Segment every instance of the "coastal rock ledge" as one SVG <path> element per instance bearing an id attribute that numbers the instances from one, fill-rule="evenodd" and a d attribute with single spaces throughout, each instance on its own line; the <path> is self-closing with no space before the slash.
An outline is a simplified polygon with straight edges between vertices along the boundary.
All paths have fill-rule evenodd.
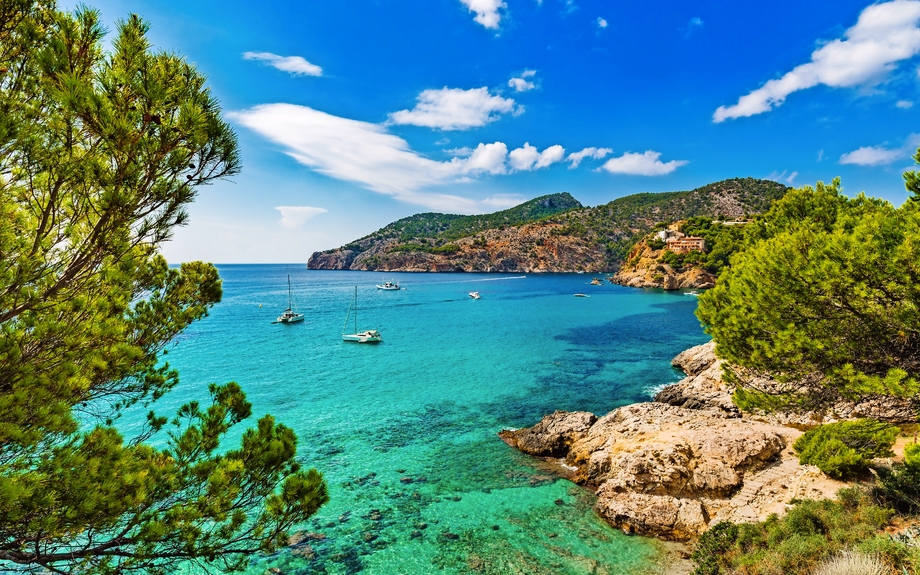
<path id="1" fill-rule="evenodd" d="M 691 409 L 658 403 L 641 403 L 619 408 L 598 419 L 591 413 L 556 411 L 532 428 L 501 432 L 504 441 L 532 455 L 558 459 L 562 473 L 577 483 L 596 488 L 598 512 L 613 525 L 625 531 L 677 540 L 689 539 L 705 531 L 711 523 L 723 520 L 748 521 L 762 519 L 774 512 L 784 513 L 786 504 L 795 497 L 822 497 L 832 495 L 841 484 L 826 480 L 815 467 L 800 466 L 788 447 L 802 433 L 795 429 L 741 419 L 719 411 Z"/>

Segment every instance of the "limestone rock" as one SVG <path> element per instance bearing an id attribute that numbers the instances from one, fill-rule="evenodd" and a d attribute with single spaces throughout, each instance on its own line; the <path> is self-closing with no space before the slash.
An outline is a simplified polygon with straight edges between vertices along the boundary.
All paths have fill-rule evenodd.
<path id="1" fill-rule="evenodd" d="M 672 538 L 684 538 L 703 531 L 708 524 L 708 509 L 720 510 L 732 496 L 743 489 L 747 477 L 781 460 L 786 446 L 801 432 L 757 422 L 744 421 L 715 411 L 693 410 L 652 402 L 625 406 L 595 420 L 582 413 L 574 414 L 558 412 L 546 417 L 533 428 L 507 432 L 506 440 L 530 454 L 563 457 L 566 468 L 577 470 L 570 477 L 576 482 L 597 487 L 599 512 L 615 525 L 642 533 Z"/>
<path id="2" fill-rule="evenodd" d="M 584 436 L 598 418 L 594 414 L 586 412 L 574 412 L 557 411 L 547 415 L 536 425 L 530 428 L 513 431 L 508 430 L 501 433 L 502 438 L 511 445 L 528 454 L 539 456 L 551 456 L 560 457 L 565 455 L 574 441 Z"/>

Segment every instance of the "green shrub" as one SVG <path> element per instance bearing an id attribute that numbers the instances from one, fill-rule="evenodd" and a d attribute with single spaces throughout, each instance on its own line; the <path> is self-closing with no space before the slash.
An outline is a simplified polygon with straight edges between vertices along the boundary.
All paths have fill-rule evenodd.
<path id="1" fill-rule="evenodd" d="M 891 448 L 898 434 L 898 429 L 889 424 L 872 420 L 864 419 L 823 425 L 807 432 L 795 441 L 793 447 L 799 454 L 799 463 L 816 465 L 822 472 L 836 479 L 843 479 L 858 475 L 867 469 L 873 458 L 892 456 Z"/>
<path id="2" fill-rule="evenodd" d="M 691 575 L 717 575 L 721 572 L 719 564 L 719 557 L 732 548 L 738 535 L 738 526 L 730 522 L 724 521 L 717 524 L 702 534 L 691 556 L 692 560 L 696 562 L 696 567 Z"/>
<path id="3" fill-rule="evenodd" d="M 824 500 L 820 501 L 808 500 L 798 501 L 783 518 L 773 514 L 763 522 L 742 524 L 720 523 L 702 535 L 691 558 L 697 563 L 693 575 L 717 575 L 721 573 L 760 575 L 808 574 L 838 553 L 853 550 L 875 556 L 898 569 L 902 566 L 913 566 L 914 557 L 920 558 L 920 550 L 890 539 L 880 530 L 891 522 L 892 510 L 878 506 L 866 492 L 858 488 L 851 488 L 838 493 L 839 501 Z"/>

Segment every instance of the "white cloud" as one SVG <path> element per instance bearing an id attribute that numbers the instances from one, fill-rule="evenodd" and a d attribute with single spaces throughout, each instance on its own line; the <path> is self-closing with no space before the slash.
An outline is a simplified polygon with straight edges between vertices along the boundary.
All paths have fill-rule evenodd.
<path id="1" fill-rule="evenodd" d="M 820 149 L 817 156 L 817 162 L 821 162 L 823 160 L 824 154 L 824 149 Z"/>
<path id="2" fill-rule="evenodd" d="M 523 92 L 535 88 L 535 83 L 526 79 L 532 77 L 536 74 L 536 70 L 526 70 L 521 73 L 520 77 L 511 78 L 508 82 L 508 86 L 515 89 L 518 92 Z"/>
<path id="3" fill-rule="evenodd" d="M 608 148 L 603 148 L 589 147 L 577 152 L 570 153 L 566 160 L 571 163 L 569 170 L 577 168 L 583 159 L 587 158 L 602 159 L 612 152 L 612 149 Z"/>
<path id="4" fill-rule="evenodd" d="M 227 114 L 230 119 L 280 145 L 290 157 L 320 173 L 333 178 L 356 183 L 374 191 L 392 196 L 398 200 L 438 210 L 458 213 L 478 213 L 484 211 L 480 202 L 459 196 L 429 192 L 426 188 L 444 184 L 464 182 L 481 175 L 507 173 L 507 146 L 501 142 L 480 144 L 466 157 L 454 157 L 447 161 L 431 160 L 410 149 L 407 141 L 388 132 L 385 126 L 335 116 L 303 106 L 279 103 L 261 105 L 248 109 Z"/>
<path id="5" fill-rule="evenodd" d="M 481 200 L 481 204 L 485 205 L 497 210 L 507 209 L 521 204 L 526 201 L 525 197 L 515 194 L 498 194 L 498 195 Z"/>
<path id="6" fill-rule="evenodd" d="M 886 74 L 896 68 L 896 63 L 920 53 L 920 29 L 917 25 L 920 18 L 920 0 L 895 0 L 869 6 L 862 11 L 856 24 L 845 32 L 843 38 L 827 42 L 813 52 L 810 62 L 798 66 L 780 78 L 768 81 L 760 88 L 744 96 L 733 106 L 720 106 L 713 115 L 713 121 L 717 123 L 729 119 L 749 116 L 769 111 L 775 106 L 781 105 L 789 94 L 822 84 L 831 87 L 871 86 L 883 80 Z"/>
<path id="7" fill-rule="evenodd" d="M 853 164 L 863 166 L 875 166 L 889 164 L 905 156 L 904 149 L 887 149 L 883 147 L 875 146 L 866 146 L 850 152 L 842 154 L 839 161 L 840 164 Z"/>
<path id="8" fill-rule="evenodd" d="M 308 220 L 317 215 L 329 212 L 325 208 L 305 206 L 278 206 L 273 209 L 280 211 L 282 217 L 280 223 L 283 227 L 291 229 L 299 228 Z"/>
<path id="9" fill-rule="evenodd" d="M 322 68 L 309 62 L 301 56 L 281 56 L 267 52 L 245 52 L 242 57 L 247 60 L 252 60 L 264 62 L 277 69 L 291 74 L 295 76 L 322 76 Z"/>
<path id="10" fill-rule="evenodd" d="M 529 171 L 544 168 L 563 159 L 565 151 L 563 147 L 559 145 L 554 145 L 547 148 L 541 153 L 535 147 L 526 142 L 523 147 L 511 151 L 508 155 L 511 168 L 518 171 Z"/>
<path id="11" fill-rule="evenodd" d="M 883 146 L 865 146 L 853 151 L 842 154 L 839 161 L 840 164 L 848 164 L 864 166 L 877 166 L 890 164 L 901 159 L 905 159 L 911 156 L 920 142 L 920 134 L 910 134 L 907 138 L 902 146 L 898 148 L 887 148 Z"/>
<path id="12" fill-rule="evenodd" d="M 684 160 L 674 160 L 664 163 L 659 160 L 661 153 L 650 150 L 643 153 L 626 152 L 621 157 L 611 158 L 601 168 L 611 173 L 651 176 L 666 175 L 689 162 Z"/>
<path id="13" fill-rule="evenodd" d="M 596 21 L 598 28 L 603 29 L 608 27 L 608 24 L 607 20 L 601 17 L 598 17 Z"/>
<path id="14" fill-rule="evenodd" d="M 489 29 L 498 29 L 501 18 L 499 11 L 508 7 L 502 0 L 460 0 L 470 11 L 476 14 L 474 20 L 478 23 Z"/>
<path id="15" fill-rule="evenodd" d="M 465 160 L 454 158 L 451 162 L 459 167 L 460 172 L 474 174 L 478 173 L 501 174 L 506 173 L 505 161 L 508 155 L 508 150 L 506 144 L 499 142 L 487 144 L 480 143 Z"/>
<path id="16" fill-rule="evenodd" d="M 895 105 L 899 108 L 904 109 L 908 109 L 912 107 L 913 106 L 913 102 L 904 100 L 899 100 Z"/>
<path id="17" fill-rule="evenodd" d="M 445 88 L 437 90 L 431 89 L 423 91 L 417 98 L 417 103 L 414 109 L 397 111 L 389 115 L 389 122 L 393 124 L 412 125 L 448 130 L 463 130 L 482 126 L 499 119 L 502 114 L 522 111 L 521 107 L 516 107 L 513 99 L 491 95 L 486 87 L 466 90 Z"/>

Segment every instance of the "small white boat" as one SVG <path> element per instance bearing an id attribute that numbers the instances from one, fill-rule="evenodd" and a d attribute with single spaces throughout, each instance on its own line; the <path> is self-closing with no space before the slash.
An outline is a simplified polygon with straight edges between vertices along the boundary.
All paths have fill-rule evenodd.
<path id="1" fill-rule="evenodd" d="M 601 279 L 599 278 L 592 278 L 591 285 L 602 285 Z"/>
<path id="2" fill-rule="evenodd" d="M 480 295 L 478 291 L 472 291 L 474 292 L 469 292 L 469 297 L 475 300 L 476 300 L 480 299 Z"/>
<path id="3" fill-rule="evenodd" d="M 288 274 L 289 294 L 289 306 L 277 319 L 275 323 L 292 323 L 299 322 L 304 320 L 304 315 L 293 311 L 293 303 L 290 278 Z"/>
<path id="4" fill-rule="evenodd" d="M 342 337 L 343 341 L 362 343 L 376 343 L 382 341 L 382 337 L 378 330 L 370 330 L 358 331 L 357 326 L 357 286 L 355 286 L 355 291 L 353 303 L 350 307 L 344 323 Z M 347 324 L 353 311 L 354 315 L 354 333 L 346 333 Z"/>
<path id="5" fill-rule="evenodd" d="M 376 287 L 378 289 L 391 291 L 396 290 L 400 290 L 400 287 L 396 281 L 387 281 L 382 284 L 377 284 Z"/>
<path id="6" fill-rule="evenodd" d="M 575 296 L 573 297 L 589 298 L 590 296 L 585 294 L 579 293 L 577 293 L 573 295 Z"/>
<path id="7" fill-rule="evenodd" d="M 701 294 L 695 290 L 692 291 L 684 293 L 684 295 L 689 296 L 699 297 Z"/>

